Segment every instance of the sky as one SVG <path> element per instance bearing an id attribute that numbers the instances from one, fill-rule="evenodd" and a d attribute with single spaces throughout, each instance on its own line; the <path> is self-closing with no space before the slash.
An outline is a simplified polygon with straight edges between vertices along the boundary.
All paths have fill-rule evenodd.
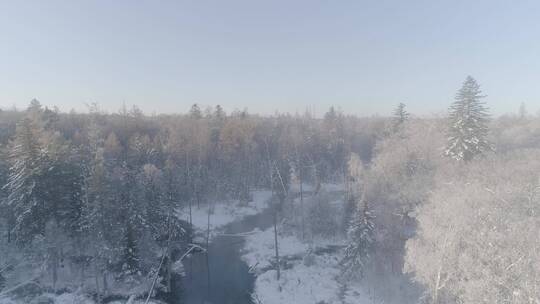
<path id="1" fill-rule="evenodd" d="M 0 0 L 0 108 L 25 108 L 34 97 L 49 106 L 58 106 L 61 111 L 85 111 L 89 103 L 97 102 L 105 111 L 115 112 L 124 105 L 136 105 L 147 113 L 186 112 L 194 102 L 204 106 L 222 105 L 227 111 L 247 108 L 250 112 L 264 114 L 311 111 L 322 115 L 332 104 L 348 114 L 363 115 L 387 115 L 402 101 L 414 115 L 444 114 L 467 74 L 476 78 L 487 96 L 485 100 L 495 115 L 517 111 L 522 102 L 532 114 L 540 109 L 540 1 L 491 1 L 485 0 L 415 1 L 358 0 L 354 1 L 250 0 L 193 1 L 83 0 L 14 1 Z"/>

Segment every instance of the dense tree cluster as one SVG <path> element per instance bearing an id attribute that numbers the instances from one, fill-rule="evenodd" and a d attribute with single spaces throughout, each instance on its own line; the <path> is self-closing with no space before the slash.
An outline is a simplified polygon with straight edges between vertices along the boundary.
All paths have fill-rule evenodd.
<path id="1" fill-rule="evenodd" d="M 114 282 L 144 282 L 157 272 L 169 279 L 175 254 L 193 241 L 191 231 L 191 211 L 219 198 L 249 204 L 253 190 L 264 188 L 272 191 L 275 259 L 272 263 L 280 280 L 279 234 L 285 231 L 298 234 L 304 243 L 319 238 L 342 238 L 346 243 L 341 253 L 342 275 L 348 285 L 356 277 L 375 298 L 388 303 L 417 303 L 419 298 L 428 303 L 539 303 L 539 252 L 540 212 L 538 174 L 540 167 L 540 119 L 527 115 L 523 105 L 517 114 L 490 119 L 478 83 L 469 76 L 459 91 L 447 117 L 418 118 L 410 115 L 401 103 L 390 118 L 360 118 L 347 116 L 332 107 L 321 119 L 305 115 L 278 115 L 262 117 L 239 110 L 227 115 L 220 106 L 204 109 L 194 104 L 186 115 L 146 116 L 136 108 L 113 114 L 104 114 L 94 105 L 87 114 L 64 114 L 43 107 L 35 100 L 25 112 L 0 111 L 0 230 L 0 289 L 13 278 L 14 268 L 23 267 L 37 278 L 48 278 L 52 289 L 75 273 L 80 285 L 89 286 L 97 295 L 104 295 Z M 345 199 L 341 201 L 342 191 L 322 191 L 324 183 L 344 184 Z M 166 267 L 156 269 L 159 259 L 165 261 Z"/>
<path id="2" fill-rule="evenodd" d="M 414 273 L 417 280 L 427 287 L 427 298 L 433 303 L 537 303 L 539 299 L 538 287 L 540 283 L 538 276 L 540 270 L 537 235 L 540 230 L 538 191 L 539 150 L 534 151 L 515 151 L 504 156 L 492 157 L 476 162 L 466 169 L 462 168 L 447 169 L 436 178 L 440 181 L 427 202 L 419 208 L 417 236 L 407 243 L 407 260 L 405 269 Z"/>
<path id="3" fill-rule="evenodd" d="M 516 114 L 489 120 L 479 87 L 475 80 L 468 77 L 460 90 L 447 118 L 410 118 L 400 125 L 399 132 L 389 133 L 378 142 L 371 163 L 361 170 L 349 174 L 351 180 L 362 181 L 353 187 L 371 208 L 373 233 L 375 242 L 360 246 L 365 240 L 360 232 L 350 235 L 345 262 L 354 248 L 363 259 L 362 270 L 365 285 L 385 302 L 418 303 L 419 296 L 424 303 L 539 303 L 538 258 L 538 244 L 536 237 L 540 231 L 538 212 L 538 155 L 540 146 L 538 118 L 524 115 L 523 105 Z M 368 231 L 357 221 L 367 217 L 359 214 L 349 227 L 355 231 Z M 361 252 L 368 248 L 374 251 L 370 254 Z"/>
<path id="4" fill-rule="evenodd" d="M 0 266 L 24 264 L 42 270 L 39 275 L 46 277 L 54 290 L 63 281 L 73 279 L 76 272 L 76 282 L 94 290 L 99 295 L 106 295 L 114 281 L 144 282 L 155 272 L 160 258 L 166 253 L 166 263 L 173 263 L 174 251 L 183 250 L 191 240 L 190 227 L 191 211 L 212 200 L 228 198 L 246 203 L 250 201 L 251 191 L 256 188 L 271 189 L 282 204 L 287 196 L 292 178 L 317 185 L 343 179 L 348 154 L 353 150 L 368 161 L 372 154 L 371 149 L 383 126 L 380 119 L 361 119 L 345 116 L 333 108 L 320 120 L 308 115 L 261 117 L 240 110 L 227 115 L 220 106 L 203 110 L 195 104 L 186 115 L 145 116 L 138 108 L 124 109 L 114 114 L 105 114 L 95 105 L 90 106 L 88 114 L 64 113 L 42 107 L 35 99 L 25 112 L 7 111 L 2 112 L 0 172 L 1 243 Z M 7 247 L 19 253 L 11 255 L 7 253 Z M 364 145 L 354 145 L 354 141 L 363 141 Z"/>

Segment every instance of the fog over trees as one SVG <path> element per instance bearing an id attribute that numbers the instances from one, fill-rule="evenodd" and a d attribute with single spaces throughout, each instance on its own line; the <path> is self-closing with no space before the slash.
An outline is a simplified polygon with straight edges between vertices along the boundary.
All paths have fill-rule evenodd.
<path id="1" fill-rule="evenodd" d="M 219 274 L 209 272 L 228 248 L 211 244 L 233 243 L 242 240 L 242 269 L 226 275 L 232 278 L 245 274 L 253 278 L 242 293 L 248 302 L 223 298 L 223 303 L 516 303 L 539 304 L 540 300 L 540 117 L 528 114 L 525 104 L 516 103 L 516 113 L 495 117 L 489 114 L 489 98 L 483 95 L 479 83 L 469 75 L 448 105 L 448 116 L 416 116 L 401 102 L 388 117 L 355 117 L 332 107 L 319 119 L 310 113 L 261 116 L 240 109 L 228 113 L 221 106 L 207 107 L 195 104 L 183 114 L 144 115 L 136 106 L 105 114 L 96 103 L 88 106 L 87 113 L 63 113 L 32 100 L 26 110 L 0 110 L 0 303 L 60 303 L 60 296 L 78 294 L 73 303 L 146 303 L 197 303 L 197 256 L 206 258 L 205 303 L 212 303 L 214 291 L 233 287 L 221 283 Z M 234 230 L 241 217 L 254 221 L 247 231 Z M 309 284 L 310 278 L 322 282 L 318 289 Z"/>

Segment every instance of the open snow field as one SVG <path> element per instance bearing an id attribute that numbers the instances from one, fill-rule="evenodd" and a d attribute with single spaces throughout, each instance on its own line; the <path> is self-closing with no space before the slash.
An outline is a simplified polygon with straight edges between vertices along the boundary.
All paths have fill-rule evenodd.
<path id="1" fill-rule="evenodd" d="M 276 280 L 276 272 L 271 265 L 275 252 L 273 228 L 263 231 L 258 230 L 248 236 L 242 257 L 252 268 L 257 275 L 253 297 L 256 304 L 281 304 L 285 303 L 306 304 L 326 303 L 331 304 L 373 304 L 359 287 L 354 288 L 345 286 L 339 282 L 339 262 L 342 256 L 341 250 L 331 253 L 314 253 L 329 246 L 339 246 L 344 244 L 340 241 L 324 240 L 317 240 L 310 244 L 305 243 L 294 235 L 280 235 L 279 240 L 279 249 L 282 262 L 281 277 L 279 281 Z"/>

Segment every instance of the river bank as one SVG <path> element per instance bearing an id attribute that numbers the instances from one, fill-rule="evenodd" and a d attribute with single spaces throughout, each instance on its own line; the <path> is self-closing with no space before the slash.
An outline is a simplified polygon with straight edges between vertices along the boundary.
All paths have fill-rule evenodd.
<path id="1" fill-rule="evenodd" d="M 359 284 L 349 284 L 340 279 L 340 262 L 343 256 L 346 240 L 344 234 L 336 233 L 327 237 L 308 235 L 303 238 L 296 223 L 301 216 L 300 212 L 290 210 L 299 208 L 300 202 L 298 197 L 290 204 L 285 216 L 278 228 L 278 247 L 280 255 L 280 277 L 278 281 L 275 263 L 275 241 L 273 228 L 258 229 L 246 237 L 246 243 L 242 253 L 242 259 L 252 267 L 252 271 L 256 274 L 256 279 L 252 297 L 255 304 L 281 304 L 285 303 L 306 304 L 370 304 L 374 303 L 364 291 Z M 324 198 L 324 202 L 331 212 L 325 216 L 329 218 L 335 217 L 337 222 L 344 215 L 346 211 L 342 190 L 335 185 L 331 185 L 325 189 L 325 193 L 316 196 Z M 306 210 L 311 205 L 316 203 L 312 194 L 308 194 L 304 198 L 306 202 Z M 311 217 L 308 222 L 316 220 Z"/>
<path id="2" fill-rule="evenodd" d="M 268 202 L 271 198 L 271 193 L 267 191 L 255 191 L 251 202 L 241 204 L 237 202 L 218 202 L 200 209 L 192 209 L 192 220 L 195 231 L 195 242 L 204 244 L 209 234 L 210 238 L 206 252 L 193 254 L 184 261 L 184 276 L 182 282 L 182 303 L 191 304 L 207 303 L 226 304 L 253 304 L 251 296 L 254 287 L 255 277 L 247 263 L 241 259 L 241 251 L 245 243 L 245 236 L 257 228 L 268 228 L 272 223 L 268 207 Z M 210 217 L 207 216 L 210 209 Z"/>

